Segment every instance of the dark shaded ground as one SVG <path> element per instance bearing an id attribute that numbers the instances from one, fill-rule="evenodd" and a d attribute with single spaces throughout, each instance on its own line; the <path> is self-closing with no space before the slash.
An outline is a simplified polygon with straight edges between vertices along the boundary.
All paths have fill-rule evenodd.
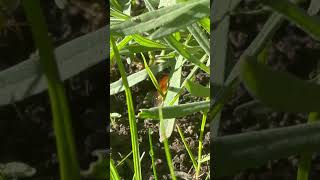
<path id="1" fill-rule="evenodd" d="M 57 157 L 49 102 L 47 93 L 41 93 L 18 103 L 0 107 L 0 163 L 4 163 L 14 161 L 18 161 L 26 163 L 37 169 L 36 175 L 29 179 L 37 179 L 41 180 L 52 179 L 59 179 Z M 85 71 L 65 82 L 67 94 L 69 99 L 79 159 L 82 169 L 87 169 L 90 162 L 95 160 L 90 153 L 96 149 L 105 149 L 107 145 L 106 136 L 106 108 L 107 108 L 105 87 L 107 62 L 103 62 Z M 62 10 L 57 8 L 53 1 L 43 1 L 43 7 L 48 23 L 50 34 L 52 36 L 55 46 L 57 46 L 106 25 L 106 2 L 103 0 L 91 0 L 87 1 L 71 0 L 68 8 Z M 10 67 L 28 58 L 31 53 L 35 50 L 30 31 L 26 24 L 22 7 L 20 7 L 9 17 L 7 27 L 0 33 L 0 70 Z"/>
<path id="2" fill-rule="evenodd" d="M 318 67 L 320 59 L 320 43 L 314 40 L 296 26 L 286 21 L 277 32 L 272 40 L 270 49 L 268 51 L 269 58 L 268 61 L 271 66 L 280 71 L 287 71 L 295 75 L 304 79 L 309 79 L 314 77 L 319 72 Z M 245 89 L 241 86 L 237 91 L 231 101 L 227 104 L 223 110 L 220 129 L 219 136 L 266 129 L 289 126 L 307 122 L 307 114 L 276 113 L 269 109 L 260 111 L 256 108 L 243 109 L 239 110 L 239 105 L 251 101 L 252 99 Z M 233 14 L 231 22 L 231 30 L 229 38 L 233 52 L 233 59 L 235 63 L 242 53 L 250 44 L 255 37 L 259 32 L 270 14 L 262 11 L 262 13 L 250 15 L 238 14 Z M 293 156 L 288 158 L 272 161 L 260 168 L 248 170 L 242 172 L 232 177 L 220 178 L 220 180 L 265 180 L 269 179 L 280 180 L 289 180 L 296 179 L 298 156 Z M 320 163 L 318 153 L 313 158 L 312 166 L 309 179 L 315 179 L 320 177 L 319 167 Z M 247 1 L 242 3 L 239 11 L 246 12 L 255 8 L 257 4 Z M 309 4 L 304 4 L 303 7 L 307 8 Z"/>

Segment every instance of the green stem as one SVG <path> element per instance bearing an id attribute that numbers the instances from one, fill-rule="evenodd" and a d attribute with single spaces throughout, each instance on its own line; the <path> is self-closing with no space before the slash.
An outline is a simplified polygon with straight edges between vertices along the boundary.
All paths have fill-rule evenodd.
<path id="1" fill-rule="evenodd" d="M 308 180 L 310 168 L 311 166 L 312 157 L 313 153 L 311 152 L 304 152 L 303 154 L 302 152 L 300 159 L 298 167 L 297 180 Z M 308 123 L 313 123 L 318 120 L 320 119 L 320 114 L 316 112 L 310 112 L 308 118 Z"/>
<path id="2" fill-rule="evenodd" d="M 196 170 L 197 167 L 197 163 L 193 155 L 189 146 L 186 141 L 184 136 L 179 126 L 176 124 L 177 129 L 183 143 L 188 153 L 193 165 Z"/>
<path id="3" fill-rule="evenodd" d="M 135 175 L 134 176 L 136 180 L 141 180 L 142 178 L 141 170 L 140 157 L 139 149 L 138 134 L 136 121 L 135 114 L 133 106 L 132 96 L 125 70 L 124 64 L 122 63 L 119 52 L 116 45 L 114 37 L 110 34 L 110 42 L 114 52 L 116 61 L 119 69 L 123 84 L 125 88 L 126 100 L 128 112 L 130 131 L 132 148 L 134 165 L 134 171 Z"/>
<path id="4" fill-rule="evenodd" d="M 201 127 L 200 132 L 199 142 L 198 153 L 198 163 L 197 163 L 198 165 L 196 171 L 196 179 L 199 179 L 199 175 L 201 166 L 202 155 L 203 141 L 204 129 L 206 124 L 207 112 L 206 110 L 203 114 Z"/>
<path id="5" fill-rule="evenodd" d="M 110 158 L 110 168 L 111 180 L 120 180 L 120 177 L 117 170 L 115 165 L 113 159 Z"/>
<path id="6" fill-rule="evenodd" d="M 64 88 L 63 83 L 60 78 L 59 74 L 58 67 L 55 60 L 54 50 L 51 39 L 48 36 L 48 31 L 40 5 L 40 0 L 23 0 L 23 5 L 26 12 L 28 22 L 30 23 L 35 43 L 38 48 L 40 57 L 40 64 L 43 71 L 46 77 L 48 85 L 48 89 L 53 118 L 53 123 L 56 139 L 60 169 L 61 180 L 80 180 L 80 172 L 78 162 L 76 156 L 76 150 L 72 130 L 70 114 L 69 108 Z"/>
<path id="7" fill-rule="evenodd" d="M 153 145 L 152 141 L 151 130 L 149 127 L 148 133 L 149 139 L 150 149 L 149 153 L 150 151 L 151 162 L 152 160 L 152 166 L 154 177 L 155 180 L 158 180 L 157 175 L 156 167 L 154 157 Z"/>
<path id="8" fill-rule="evenodd" d="M 161 134 L 162 132 L 162 137 L 164 137 L 164 140 L 163 140 L 165 151 L 167 162 L 171 176 L 172 179 L 175 180 L 176 180 L 176 177 L 174 172 L 174 168 L 171 155 L 170 151 L 169 146 L 168 140 L 165 134 L 165 130 L 163 125 L 161 126 L 161 123 L 163 123 L 163 117 L 162 106 L 160 106 L 159 110 L 160 126 L 161 127 L 163 128 L 160 128 Z"/>

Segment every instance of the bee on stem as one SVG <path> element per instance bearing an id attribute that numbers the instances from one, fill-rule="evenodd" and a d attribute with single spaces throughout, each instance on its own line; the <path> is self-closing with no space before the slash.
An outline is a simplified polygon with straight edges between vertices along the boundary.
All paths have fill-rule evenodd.
<path id="1" fill-rule="evenodd" d="M 162 96 L 157 90 L 155 93 L 155 101 L 154 105 L 157 106 L 161 105 L 167 92 L 168 84 L 169 80 L 169 76 L 168 74 L 164 74 L 160 77 L 159 82 L 159 86 L 161 91 L 164 96 Z"/>

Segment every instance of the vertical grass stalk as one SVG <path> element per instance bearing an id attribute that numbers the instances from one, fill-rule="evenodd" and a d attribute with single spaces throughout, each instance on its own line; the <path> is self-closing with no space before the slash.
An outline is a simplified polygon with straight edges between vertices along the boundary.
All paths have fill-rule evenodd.
<path id="1" fill-rule="evenodd" d="M 123 84 L 125 88 L 126 100 L 128 112 L 130 131 L 133 156 L 134 166 L 134 175 L 136 180 L 140 180 L 142 179 L 141 170 L 140 157 L 138 139 L 138 134 L 135 115 L 133 106 L 131 90 L 129 86 L 126 74 L 124 65 L 121 60 L 120 55 L 118 50 L 114 39 L 112 35 L 110 35 L 110 38 L 111 46 L 114 52 L 116 61 L 120 72 Z"/>
<path id="2" fill-rule="evenodd" d="M 168 166 L 170 171 L 171 177 L 174 180 L 176 180 L 176 176 L 175 176 L 173 164 L 171 155 L 169 147 L 168 140 L 165 134 L 165 131 L 163 123 L 162 125 L 164 118 L 163 120 L 162 106 L 159 107 L 159 111 L 160 127 L 162 127 L 160 130 L 162 134 L 162 137 L 164 137 L 163 141 L 165 150 L 166 157 Z"/>
<path id="3" fill-rule="evenodd" d="M 311 152 L 306 152 L 301 154 L 299 163 L 298 167 L 297 180 L 308 180 L 309 176 L 310 169 L 311 165 L 312 157 L 313 153 Z M 320 114 L 317 112 L 310 112 L 308 118 L 308 123 L 313 123 L 319 120 L 320 118 Z"/>
<path id="4" fill-rule="evenodd" d="M 177 125 L 176 125 L 178 132 L 185 147 L 188 153 L 193 165 L 196 170 L 197 168 L 197 163 L 195 159 L 193 154 L 192 153 L 190 148 L 186 141 L 182 132 L 179 126 Z"/>
<path id="5" fill-rule="evenodd" d="M 153 146 L 151 133 L 151 129 L 149 127 L 148 133 L 149 139 L 150 149 L 150 153 L 149 151 L 152 163 L 152 166 L 154 177 L 155 180 L 158 180 L 157 175 L 156 167 L 155 164 L 154 155 Z"/>
<path id="6" fill-rule="evenodd" d="M 76 150 L 72 130 L 70 114 L 69 108 L 66 97 L 64 87 L 59 75 L 58 67 L 55 60 L 54 49 L 52 42 L 48 35 L 48 31 L 43 14 L 41 9 L 39 0 L 23 0 L 22 2 L 26 13 L 27 19 L 30 24 L 36 46 L 38 47 L 40 58 L 40 64 L 43 71 L 46 77 L 48 85 L 48 89 L 53 118 L 53 123 L 56 139 L 58 154 L 60 170 L 61 180 L 80 180 L 80 172 L 78 162 L 76 156 Z"/>
<path id="7" fill-rule="evenodd" d="M 113 159 L 110 158 L 110 174 L 111 180 L 120 180 L 121 179 L 119 175 L 115 165 Z"/>
<path id="8" fill-rule="evenodd" d="M 198 165 L 196 171 L 196 179 L 199 179 L 199 175 L 201 167 L 202 154 L 203 142 L 204 129 L 206 124 L 207 112 L 206 110 L 203 114 L 202 118 L 202 122 L 200 132 L 199 142 L 198 153 Z"/>

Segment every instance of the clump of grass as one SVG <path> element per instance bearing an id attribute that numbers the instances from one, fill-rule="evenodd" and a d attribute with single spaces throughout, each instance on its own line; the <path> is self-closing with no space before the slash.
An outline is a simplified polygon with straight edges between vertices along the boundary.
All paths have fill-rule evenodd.
<path id="1" fill-rule="evenodd" d="M 135 105 L 131 103 L 128 107 L 129 116 L 122 114 L 123 118 L 129 117 L 130 131 L 133 161 L 133 167 L 132 177 L 122 176 L 121 171 L 121 166 L 116 166 L 115 170 L 119 170 L 119 176 L 123 178 L 131 178 L 134 176 L 135 179 L 147 178 L 139 175 L 149 173 L 147 169 L 143 169 L 142 165 L 144 161 L 151 163 L 152 173 L 156 178 L 170 173 L 173 179 L 177 178 L 182 173 L 177 173 L 172 158 L 170 150 L 170 141 L 179 118 L 198 112 L 204 113 L 210 107 L 207 99 L 209 95 L 209 84 L 201 85 L 195 80 L 195 76 L 200 72 L 209 74 L 210 43 L 209 38 L 210 29 L 209 24 L 209 1 L 205 0 L 197 1 L 193 0 L 177 3 L 173 1 L 169 4 L 146 0 L 144 2 L 144 6 L 139 11 L 141 14 L 134 17 L 130 16 L 134 9 L 141 8 L 134 3 L 113 0 L 110 7 L 111 25 L 111 39 L 112 49 L 110 49 L 110 55 L 111 67 L 117 67 L 121 74 L 121 78 L 110 85 L 110 95 L 115 95 L 125 90 L 126 92 L 126 100 L 131 99 L 129 92 L 132 87 L 137 85 L 143 81 L 151 81 L 154 87 L 151 91 L 158 98 L 157 103 L 148 103 L 154 106 L 150 108 L 139 109 L 141 112 L 137 114 L 138 121 L 133 120 Z M 141 142 L 138 143 L 139 129 L 135 129 L 138 122 L 144 120 L 154 120 L 153 122 L 160 123 L 159 128 L 159 139 L 163 144 L 165 151 L 168 172 L 163 172 L 159 171 L 155 162 L 155 158 L 164 158 L 158 155 L 159 150 L 155 150 L 155 144 L 152 140 L 151 134 L 149 129 L 149 145 L 150 149 L 141 149 Z M 202 157 L 203 151 L 203 136 L 205 132 L 206 120 L 205 113 L 203 118 L 199 117 L 199 122 L 200 136 L 197 156 L 198 163 L 195 163 L 195 157 L 186 143 L 182 132 L 179 127 L 178 130 L 182 141 L 186 147 L 194 170 L 192 175 L 196 179 L 200 179 L 201 173 L 209 177 L 209 172 L 201 172 Z M 125 67 L 123 64 L 123 59 L 134 61 L 134 59 L 142 59 L 142 61 L 135 62 L 144 66 L 143 70 L 127 75 Z M 188 102 L 184 104 L 179 104 L 179 99 L 183 99 L 186 95 L 193 97 L 193 99 L 200 99 L 200 102 Z M 137 158 L 140 157 L 139 151 L 149 151 L 151 160 L 144 156 L 138 163 Z M 158 82 L 157 77 L 163 71 L 169 72 L 163 81 Z M 111 154 L 112 159 L 117 159 L 116 154 Z M 187 77 L 182 76 L 183 72 L 189 73 Z M 204 94 L 199 96 L 201 93 L 194 91 L 196 89 Z M 113 152 L 122 151 L 113 148 Z"/>
<path id="2" fill-rule="evenodd" d="M 211 143 L 214 161 L 212 165 L 214 177 L 230 176 L 244 169 L 257 167 L 262 165 L 271 160 L 282 158 L 297 154 L 301 154 L 297 175 L 297 180 L 307 180 L 309 175 L 312 152 L 317 150 L 319 143 L 314 142 L 319 140 L 319 123 L 310 123 L 319 120 L 319 106 L 317 103 L 319 100 L 319 87 L 318 82 L 316 83 L 303 80 L 288 73 L 275 71 L 267 67 L 268 51 L 266 50 L 270 44 L 270 40 L 285 20 L 292 22 L 315 39 L 319 41 L 320 33 L 319 35 L 320 24 L 317 18 L 308 14 L 305 9 L 301 9 L 297 3 L 303 1 L 293 1 L 281 0 L 277 1 L 267 0 L 261 0 L 262 6 L 268 6 L 273 12 L 260 32 L 241 56 L 240 59 L 234 66 L 227 78 L 225 78 L 225 73 L 228 51 L 226 44 L 228 40 L 228 35 L 231 13 L 241 1 L 226 1 L 232 6 L 226 6 L 224 1 L 216 0 L 213 4 L 213 19 L 217 26 L 213 34 L 217 38 L 213 43 L 213 60 L 215 64 L 212 71 L 217 74 L 212 80 L 212 89 L 217 91 L 212 97 L 212 105 L 208 114 L 208 118 L 212 123 L 213 134 L 211 138 Z M 281 112 L 290 112 L 309 113 L 308 124 L 289 127 L 238 134 L 237 135 L 217 137 L 220 120 L 220 112 L 225 103 L 229 100 L 241 81 L 252 96 L 264 105 Z M 312 1 L 309 8 L 309 14 L 320 9 Z"/>

